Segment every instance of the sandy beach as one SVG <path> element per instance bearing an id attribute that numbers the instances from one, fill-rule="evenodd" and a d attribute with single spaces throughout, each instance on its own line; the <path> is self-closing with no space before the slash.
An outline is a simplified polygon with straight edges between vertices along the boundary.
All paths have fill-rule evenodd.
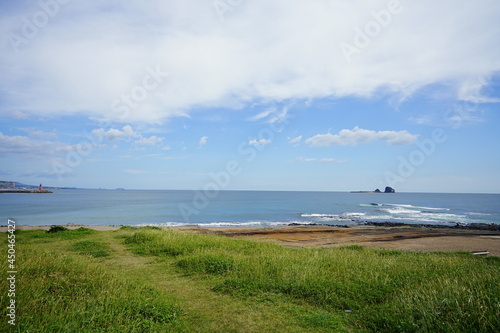
<path id="1" fill-rule="evenodd" d="M 500 256 L 500 231 L 474 230 L 446 228 L 428 228 L 408 226 L 396 227 L 364 226 L 337 227 L 316 225 L 310 226 L 301 226 L 224 228 L 182 227 L 164 228 L 193 232 L 215 234 L 248 239 L 260 239 L 274 241 L 287 246 L 300 247 L 332 247 L 352 245 L 360 245 L 366 247 L 383 249 L 417 251 L 487 251 L 491 255 Z M 72 224 L 64 226 L 70 229 L 83 227 L 102 231 L 117 230 L 121 226 L 95 225 L 79 225 Z M 20 225 L 15 227 L 24 230 L 30 230 L 39 229 L 48 230 L 51 226 L 24 226 Z M 1 232 L 6 231 L 7 227 L 0 227 Z"/>

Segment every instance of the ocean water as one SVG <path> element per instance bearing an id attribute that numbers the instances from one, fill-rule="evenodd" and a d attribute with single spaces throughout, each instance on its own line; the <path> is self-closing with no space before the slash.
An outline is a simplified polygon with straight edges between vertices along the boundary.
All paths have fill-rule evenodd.
<path id="1" fill-rule="evenodd" d="M 500 224 L 500 194 L 448 194 L 426 193 L 396 193 L 392 194 L 333 192 L 285 192 L 263 191 L 223 191 L 216 193 L 204 193 L 189 191 L 167 190 L 163 191 L 137 190 L 66 190 L 55 190 L 53 194 L 0 194 L 0 211 L 5 225 L 8 219 L 14 219 L 17 224 L 34 225 L 77 224 L 102 225 L 135 225 L 173 226 L 194 225 L 215 227 L 220 226 L 278 226 L 292 223 L 342 225 L 360 224 L 364 221 L 415 223 L 448 225 L 480 223 L 493 223 Z"/>

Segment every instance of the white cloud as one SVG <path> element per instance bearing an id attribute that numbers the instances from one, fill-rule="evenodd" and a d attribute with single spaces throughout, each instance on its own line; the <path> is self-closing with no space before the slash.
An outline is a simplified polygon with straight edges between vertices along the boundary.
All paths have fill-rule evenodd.
<path id="1" fill-rule="evenodd" d="M 19 110 L 14 110 L 11 115 L 13 115 L 11 116 L 17 119 L 21 119 L 23 120 L 28 118 L 28 115 L 25 113 Z"/>
<path id="2" fill-rule="evenodd" d="M 340 47 L 342 43 L 354 43 L 358 29 L 375 20 L 370 13 L 386 10 L 388 0 L 364 1 L 310 1 L 290 0 L 248 1 L 234 9 L 221 21 L 210 0 L 150 2 L 127 2 L 115 7 L 95 0 L 62 4 L 58 13 L 39 31 L 20 45 L 16 54 L 12 47 L 12 33 L 22 37 L 23 17 L 31 18 L 41 7 L 19 1 L 0 17 L 0 34 L 6 47 L 0 53 L 0 92 L 3 104 L 2 112 L 10 116 L 17 112 L 19 117 L 82 114 L 129 123 L 138 122 L 156 123 L 168 118 L 188 115 L 191 109 L 202 106 L 240 108 L 253 103 L 328 97 L 365 96 L 381 93 L 404 99 L 423 87 L 441 83 L 456 89 L 456 98 L 471 98 L 467 91 L 472 78 L 494 76 L 500 69 L 500 24 L 500 2 L 493 0 L 483 0 L 480 5 L 472 1 L 401 1 L 401 13 L 392 16 L 389 23 L 347 62 Z M 158 82 L 151 78 L 151 71 L 165 73 Z M 129 106 L 113 102 L 135 96 Z M 141 95 L 141 87 L 149 88 Z"/>
<path id="3" fill-rule="evenodd" d="M 49 141 L 37 140 L 24 136 L 7 136 L 0 132 L 0 157 L 8 155 L 14 155 L 29 158 L 46 158 L 48 157 L 67 153 L 76 149 L 79 145 L 70 145 L 65 143 Z"/>
<path id="4" fill-rule="evenodd" d="M 111 129 L 107 130 L 107 131 L 101 128 L 93 130 L 93 132 L 92 132 L 94 136 L 99 138 L 101 137 L 105 138 L 110 141 L 119 140 L 125 140 L 133 138 L 140 137 L 140 135 L 134 131 L 132 127 L 130 125 L 127 125 L 123 126 L 122 130 L 116 129 Z"/>
<path id="5" fill-rule="evenodd" d="M 397 131 L 376 131 L 361 129 L 356 126 L 352 130 L 344 129 L 339 132 L 339 134 L 333 134 L 329 133 L 316 135 L 304 141 L 310 146 L 317 147 L 323 146 L 346 145 L 354 145 L 376 141 L 384 141 L 390 145 L 396 145 L 409 144 L 413 142 L 417 139 L 418 135 L 410 134 L 407 130 Z"/>
<path id="6" fill-rule="evenodd" d="M 52 132 L 45 132 L 37 130 L 30 132 L 30 136 L 41 139 L 55 139 L 58 137 L 56 133 Z"/>
<path id="7" fill-rule="evenodd" d="M 31 137 L 39 139 L 55 139 L 59 136 L 56 133 L 52 132 L 46 132 L 29 128 L 23 128 L 20 130 L 22 130 L 28 133 Z"/>
<path id="8" fill-rule="evenodd" d="M 254 146 L 263 146 L 271 143 L 271 141 L 266 139 L 260 139 L 258 140 L 254 139 L 256 140 L 251 140 L 249 141 L 249 145 Z"/>
<path id="9" fill-rule="evenodd" d="M 288 143 L 292 144 L 296 144 L 301 142 L 303 136 L 301 135 L 294 138 L 287 137 L 289 138 L 287 138 L 288 142 Z"/>
<path id="10" fill-rule="evenodd" d="M 488 81 L 484 77 L 480 77 L 472 80 L 463 82 L 458 92 L 459 99 L 463 101 L 468 103 L 467 106 L 471 109 L 477 109 L 478 106 L 475 104 L 488 103 L 500 103 L 500 98 L 494 98 L 487 95 L 491 94 L 494 91 L 493 88 L 488 87 Z"/>
<path id="11" fill-rule="evenodd" d="M 254 121 L 265 120 L 264 122 L 268 124 L 275 124 L 284 122 L 287 118 L 289 109 L 288 106 L 284 106 L 280 111 L 277 107 L 271 107 L 258 114 L 254 116 L 249 118 L 250 121 Z"/>
<path id="12" fill-rule="evenodd" d="M 276 108 L 275 107 L 271 107 L 267 109 L 256 115 L 249 118 L 250 121 L 257 121 L 265 118 L 269 116 L 271 113 L 276 112 Z"/>
<path id="13" fill-rule="evenodd" d="M 161 138 L 156 136 L 152 136 L 148 138 L 142 137 L 138 140 L 134 141 L 134 143 L 138 145 L 149 146 L 154 146 L 161 145 L 163 142 L 164 138 Z"/>
<path id="14" fill-rule="evenodd" d="M 316 158 L 309 158 L 301 157 L 297 157 L 296 160 L 302 162 L 309 162 L 316 161 Z"/>
<path id="15" fill-rule="evenodd" d="M 149 137 L 145 137 L 140 133 L 136 131 L 129 125 L 124 125 L 121 130 L 113 128 L 106 130 L 102 128 L 92 130 L 92 135 L 98 140 L 106 139 L 110 141 L 118 141 L 120 140 L 129 141 L 133 139 L 137 139 L 133 143 L 137 146 L 160 146 L 164 143 L 164 138 L 159 137 L 155 135 Z"/>
<path id="16" fill-rule="evenodd" d="M 342 164 L 348 162 L 345 160 L 336 160 L 332 158 L 323 158 L 319 159 L 317 158 L 313 158 L 297 157 L 296 160 L 302 162 L 314 162 L 326 164 L 327 163 L 331 163 Z"/>
<path id="17" fill-rule="evenodd" d="M 199 142 L 199 146 L 200 148 L 206 145 L 207 144 L 208 136 L 204 136 L 200 138 Z"/>

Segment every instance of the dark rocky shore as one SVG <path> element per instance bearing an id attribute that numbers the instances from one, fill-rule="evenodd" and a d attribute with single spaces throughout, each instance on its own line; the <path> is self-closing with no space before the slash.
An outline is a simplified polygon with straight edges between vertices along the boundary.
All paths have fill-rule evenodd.
<path id="1" fill-rule="evenodd" d="M 465 224 L 457 223 L 454 225 L 447 225 L 425 224 L 412 224 L 389 222 L 373 222 L 365 221 L 361 224 L 366 225 L 388 227 L 403 227 L 401 226 L 408 227 L 424 228 L 445 229 L 454 229 L 475 230 L 479 230 L 500 231 L 500 224 L 496 224 L 492 223 L 491 224 L 483 223 L 479 223 Z"/>
<path id="2" fill-rule="evenodd" d="M 359 221 L 360 225 L 376 226 L 383 227 L 410 227 L 419 228 L 442 229 L 452 229 L 475 230 L 500 231 L 500 224 L 496 224 L 492 223 L 491 224 L 483 223 L 463 224 L 457 223 L 453 225 L 447 225 L 425 224 L 412 224 L 392 222 L 381 222 L 363 221 Z M 351 225 L 341 225 L 319 224 L 310 224 L 292 223 L 287 226 L 313 225 L 321 226 L 342 227 L 349 228 Z"/>

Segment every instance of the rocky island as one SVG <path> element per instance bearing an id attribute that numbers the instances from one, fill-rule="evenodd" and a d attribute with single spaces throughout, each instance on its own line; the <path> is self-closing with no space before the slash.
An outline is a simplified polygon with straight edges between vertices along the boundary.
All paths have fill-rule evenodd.
<path id="1" fill-rule="evenodd" d="M 387 186 L 383 192 L 378 189 L 377 189 L 373 191 L 351 191 L 351 193 L 395 193 L 395 192 L 394 188 Z"/>

